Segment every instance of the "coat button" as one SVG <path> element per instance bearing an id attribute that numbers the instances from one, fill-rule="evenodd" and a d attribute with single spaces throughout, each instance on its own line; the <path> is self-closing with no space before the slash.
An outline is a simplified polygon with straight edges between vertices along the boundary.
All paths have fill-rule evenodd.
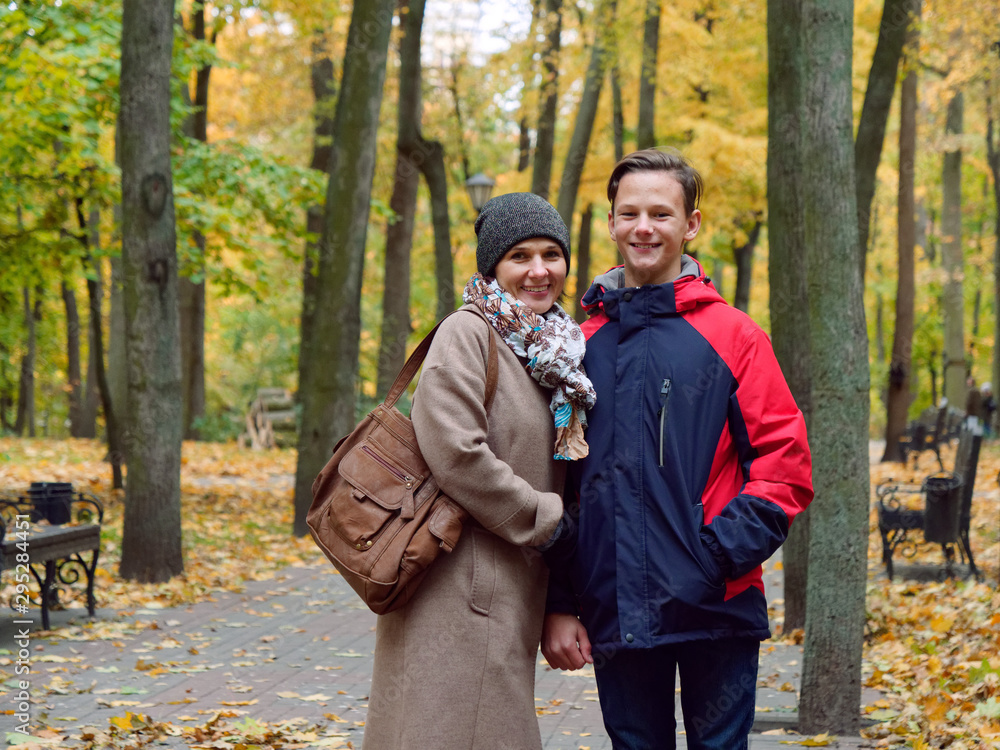
<path id="1" fill-rule="evenodd" d="M 631 301 L 632 297 L 632 293 L 630 292 L 626 292 L 623 296 L 624 301 L 628 302 Z"/>
<path id="2" fill-rule="evenodd" d="M 634 637 L 633 634 L 629 633 L 630 634 L 626 634 L 625 639 L 628 643 L 632 643 L 634 641 Z"/>

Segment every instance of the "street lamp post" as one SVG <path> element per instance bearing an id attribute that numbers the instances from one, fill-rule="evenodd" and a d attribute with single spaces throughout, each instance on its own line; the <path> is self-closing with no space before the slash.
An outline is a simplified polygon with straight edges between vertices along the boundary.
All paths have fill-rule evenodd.
<path id="1" fill-rule="evenodd" d="M 495 185 L 495 181 L 483 173 L 477 173 L 466 180 L 465 185 L 468 194 L 473 207 L 478 213 L 489 199 Z"/>

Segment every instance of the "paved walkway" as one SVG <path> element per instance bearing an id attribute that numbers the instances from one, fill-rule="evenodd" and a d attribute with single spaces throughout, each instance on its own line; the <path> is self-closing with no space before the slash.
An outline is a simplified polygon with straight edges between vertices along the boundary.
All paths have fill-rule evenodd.
<path id="1" fill-rule="evenodd" d="M 31 673 L 24 678 L 14 674 L 19 647 L 13 613 L 0 620 L 0 702 L 0 724 L 8 731 L 17 726 L 18 679 L 30 682 L 32 720 L 79 735 L 82 725 L 108 730 L 109 720 L 130 711 L 179 726 L 203 725 L 216 710 L 242 711 L 248 717 L 265 723 L 301 717 L 303 726 L 322 725 L 335 728 L 338 736 L 360 747 L 371 675 L 375 619 L 330 566 L 283 569 L 273 580 L 249 584 L 243 594 L 218 594 L 214 600 L 181 609 L 137 610 L 126 617 L 101 609 L 89 640 L 72 622 L 83 610 L 53 612 L 53 628 L 60 628 L 60 638 L 50 639 L 29 631 Z M 539 656 L 535 692 L 545 750 L 610 750 L 611 746 L 603 727 L 592 669 L 566 674 L 548 668 Z M 794 722 L 801 661 L 799 646 L 762 643 L 757 703 L 758 711 L 751 749 L 778 748 L 804 738 L 786 731 Z M 771 562 L 764 568 L 770 595 L 780 608 L 781 574 Z M 167 737 L 157 743 L 158 747 L 179 748 L 190 746 L 184 737 Z M 829 747 L 851 748 L 866 747 L 860 739 L 840 739 Z M 868 703 L 878 700 L 878 693 L 865 692 Z"/>

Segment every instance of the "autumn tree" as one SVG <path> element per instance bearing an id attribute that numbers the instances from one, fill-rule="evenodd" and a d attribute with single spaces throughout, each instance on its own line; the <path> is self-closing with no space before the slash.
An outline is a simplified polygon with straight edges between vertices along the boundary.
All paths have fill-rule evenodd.
<path id="1" fill-rule="evenodd" d="M 311 49 L 310 80 L 314 100 L 313 117 L 313 141 L 310 168 L 325 175 L 329 169 L 334 129 L 334 108 L 336 104 L 336 89 L 334 65 L 324 31 L 320 28 L 315 28 L 312 35 Z M 316 272 L 319 249 L 318 239 L 322 234 L 324 223 L 324 206 L 314 202 L 307 206 L 306 215 L 307 237 L 303 253 L 302 308 L 300 319 L 300 339 L 298 363 L 298 375 L 300 384 L 311 370 L 312 327 L 319 290 Z"/>
<path id="2" fill-rule="evenodd" d="M 884 461 L 906 461 L 899 441 L 905 432 L 911 396 L 915 295 L 916 200 L 915 191 L 917 107 L 916 33 L 911 31 L 906 61 L 906 71 L 901 86 L 899 142 L 899 172 L 897 198 L 897 278 L 894 334 L 888 384 Z M 912 3 L 914 15 L 919 14 L 920 2 L 916 0 Z"/>
<path id="3" fill-rule="evenodd" d="M 584 85 L 570 143 L 566 155 L 559 191 L 557 209 L 567 226 L 571 228 L 576 200 L 593 129 L 607 64 L 608 50 L 613 43 L 612 33 L 617 2 L 613 0 L 602 0 L 596 7 L 594 15 L 594 40 L 589 64 L 584 77 Z"/>
<path id="4" fill-rule="evenodd" d="M 23 307 L 25 327 L 25 351 L 21 360 L 18 401 L 14 429 L 15 433 L 20 436 L 26 433 L 28 437 L 36 437 L 35 360 L 37 344 L 37 327 L 41 317 L 42 291 L 39 285 L 33 289 L 26 284 L 22 288 Z"/>
<path id="5" fill-rule="evenodd" d="M 119 133 L 122 180 L 122 246 L 128 382 L 127 406 L 124 412 L 128 467 L 119 573 L 123 578 L 148 582 L 164 581 L 183 571 L 180 513 L 181 397 L 176 248 L 171 158 L 170 106 L 174 0 L 125 0 L 122 21 Z"/>
<path id="6" fill-rule="evenodd" d="M 593 203 L 588 203 L 581 213 L 580 222 L 576 245 L 574 249 L 576 268 L 576 289 L 575 296 L 576 302 L 573 314 L 576 321 L 580 323 L 584 322 L 588 317 L 582 303 L 582 299 L 590 284 L 590 265 L 592 232 L 594 208 Z"/>
<path id="7" fill-rule="evenodd" d="M 407 339 L 411 331 L 410 306 L 410 261 L 418 190 L 421 173 L 426 177 L 431 196 L 437 276 L 438 300 L 436 318 L 440 319 L 455 307 L 447 198 L 447 185 L 443 148 L 439 142 L 426 140 L 421 133 L 421 33 L 423 24 L 425 0 L 409 0 L 402 10 L 402 32 L 400 43 L 399 99 L 397 107 L 397 150 L 393 189 L 390 205 L 394 215 L 386 231 L 385 274 L 383 301 L 382 335 L 380 343 L 377 393 L 385 395 L 405 361 Z"/>
<path id="8" fill-rule="evenodd" d="M 178 279 L 182 389 L 182 424 L 185 439 L 198 439 L 200 435 L 195 423 L 205 414 L 205 354 L 204 350 L 206 305 L 205 262 L 206 239 L 203 233 L 196 229 L 192 233 L 192 252 L 188 254 L 187 270 Z M 207 144 L 208 102 L 212 63 L 199 49 L 198 56 L 201 61 L 197 66 L 193 78 L 193 86 L 187 82 L 182 84 L 183 95 L 189 100 L 191 109 L 184 126 L 185 135 Z M 183 29 L 194 44 L 211 46 L 214 42 L 215 31 L 206 28 L 206 9 L 203 0 L 194 0 L 187 14 L 186 24 L 181 18 Z"/>
<path id="9" fill-rule="evenodd" d="M 881 157 L 887 121 L 896 85 L 898 67 L 903 48 L 913 0 L 885 0 L 878 36 L 878 40 L 870 70 L 855 145 L 855 160 L 858 215 L 860 262 L 863 281 L 865 270 L 865 258 L 868 242 L 872 200 L 875 192 L 876 174 Z"/>
<path id="10" fill-rule="evenodd" d="M 555 139 L 556 121 L 558 105 L 558 84 L 562 23 L 562 0 L 544 0 L 545 5 L 541 17 L 541 26 L 545 31 L 546 42 L 542 52 L 542 82 L 539 90 L 540 110 L 536 132 L 531 191 L 548 200 L 549 196 Z"/>
<path id="11" fill-rule="evenodd" d="M 752 216 L 748 219 L 751 223 L 745 234 L 746 240 L 741 243 L 733 243 L 732 249 L 737 271 L 735 292 L 733 306 L 747 313 L 749 308 L 752 272 L 752 264 L 754 251 L 760 237 L 763 222 L 760 216 Z"/>
<path id="12" fill-rule="evenodd" d="M 865 616 L 869 482 L 868 467 L 868 350 L 859 264 L 851 101 L 853 0 L 802 0 L 801 7 L 803 67 L 803 162 L 802 203 L 807 264 L 807 286 L 810 335 L 810 380 L 812 395 L 810 435 L 816 496 L 810 510 L 810 538 L 803 671 L 799 709 L 800 729 L 808 733 L 824 731 L 855 734 L 860 727 L 861 663 Z"/>
<path id="13" fill-rule="evenodd" d="M 350 432 L 355 423 L 355 394 L 359 353 L 361 286 L 372 182 L 375 169 L 376 139 L 394 5 L 391 0 L 354 2 L 335 117 L 323 230 L 317 260 L 317 284 L 325 292 L 317 296 L 312 319 L 309 364 L 299 385 L 302 416 L 296 469 L 294 534 L 307 534 L 305 518 L 312 499 L 310 486 L 326 462 L 337 439 Z"/>
<path id="14" fill-rule="evenodd" d="M 803 101 L 804 57 L 800 0 L 769 0 L 767 11 L 768 69 L 768 145 L 767 160 L 769 263 L 768 267 L 771 334 L 775 353 L 790 389 L 809 426 L 811 422 L 810 349 L 809 317 L 801 313 L 808 308 L 806 246 L 803 207 Z M 808 564 L 809 509 L 797 517 L 782 548 L 785 604 L 783 628 L 786 633 L 804 626 Z"/>
<path id="15" fill-rule="evenodd" d="M 995 138 L 997 125 L 993 109 L 992 92 L 987 88 L 987 130 L 986 134 L 987 158 L 991 173 L 995 212 L 994 237 L 994 274 L 993 278 L 994 330 L 1000 332 L 1000 146 Z M 995 392 L 1000 392 L 1000 346 L 994 346 L 991 371 Z M 990 48 L 1000 56 L 1000 39 Z"/>
<path id="16" fill-rule="evenodd" d="M 408 0 L 400 7 L 401 31 L 399 42 L 399 99 L 397 105 L 397 135 L 395 171 L 390 207 L 394 214 L 387 224 L 385 256 L 385 280 L 383 289 L 381 337 L 379 350 L 377 391 L 380 397 L 387 393 L 397 373 L 405 361 L 407 339 L 411 331 L 410 306 L 411 251 L 420 174 L 417 164 L 424 156 L 419 151 L 419 130 L 421 103 L 421 69 L 420 52 L 425 0 Z"/>
<path id="17" fill-rule="evenodd" d="M 659 31 L 661 12 L 661 0 L 646 0 L 642 53 L 642 60 L 639 84 L 639 109 L 636 133 L 636 149 L 650 148 L 656 145 L 655 118 L 655 103 L 657 80 L 657 64 L 659 45 Z"/>
<path id="18" fill-rule="evenodd" d="M 60 283 L 60 291 L 64 303 L 66 315 L 67 345 L 67 375 L 68 383 L 67 394 L 69 402 L 68 417 L 70 424 L 70 433 L 72 437 L 80 437 L 82 396 L 80 357 L 80 322 L 75 293 L 63 278 Z"/>
<path id="19" fill-rule="evenodd" d="M 944 371 L 944 394 L 953 408 L 964 409 L 966 397 L 966 376 L 964 318 L 964 256 L 962 238 L 962 148 L 959 139 L 963 130 L 964 94 L 960 90 L 952 93 L 947 106 L 946 139 L 942 170 L 942 266 L 946 274 L 942 303 L 945 366 Z"/>

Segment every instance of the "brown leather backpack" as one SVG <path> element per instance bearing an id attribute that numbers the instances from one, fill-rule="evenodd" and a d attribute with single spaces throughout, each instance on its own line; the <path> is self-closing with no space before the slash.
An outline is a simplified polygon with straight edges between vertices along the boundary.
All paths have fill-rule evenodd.
<path id="1" fill-rule="evenodd" d="M 468 513 L 440 490 L 420 452 L 411 421 L 394 406 L 419 369 L 440 323 L 417 346 L 398 374 L 383 403 L 370 412 L 335 448 L 332 456 L 313 484 L 313 502 L 307 514 L 307 524 L 315 541 L 345 579 L 375 613 L 384 614 L 406 604 L 441 551 L 452 552 L 459 539 Z M 485 321 L 490 331 L 485 402 L 488 410 L 496 388 L 498 360 L 492 325 Z"/>

